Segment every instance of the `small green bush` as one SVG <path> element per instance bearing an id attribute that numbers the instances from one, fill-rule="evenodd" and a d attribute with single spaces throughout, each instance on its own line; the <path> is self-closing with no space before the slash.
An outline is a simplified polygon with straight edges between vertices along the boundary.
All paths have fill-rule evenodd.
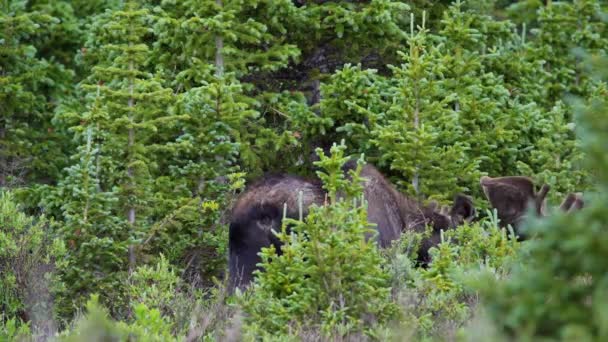
<path id="1" fill-rule="evenodd" d="M 5 323 L 4 319 L 4 315 L 0 315 L 0 341 L 28 341 L 31 337 L 31 332 L 28 324 L 21 324 L 14 318 L 8 319 Z"/>
<path id="2" fill-rule="evenodd" d="M 18 322 L 14 317 L 22 317 L 31 322 L 34 333 L 45 334 L 53 333 L 55 327 L 53 314 L 52 285 L 51 273 L 53 269 L 55 256 L 63 250 L 63 246 L 59 240 L 53 239 L 48 222 L 45 217 L 30 217 L 20 211 L 10 192 L 0 192 L 0 313 L 0 323 L 7 319 L 6 327 L 7 334 L 15 329 L 20 330 Z"/>
<path id="3" fill-rule="evenodd" d="M 479 222 L 460 226 L 455 229 L 443 232 L 441 243 L 429 251 L 433 259 L 427 269 L 413 267 L 415 257 L 411 253 L 411 246 L 420 240 L 420 236 L 413 236 L 409 233 L 404 234 L 393 248 L 398 247 L 389 254 L 394 287 L 394 299 L 401 307 L 405 317 L 392 334 L 408 335 L 412 340 L 453 340 L 460 329 L 470 321 L 479 302 L 477 293 L 469 284 L 469 277 L 481 270 L 491 269 L 498 278 L 507 277 L 513 261 L 520 249 L 520 243 L 508 235 L 507 231 L 498 227 L 497 220 L 490 217 Z M 398 246 L 406 246 L 400 250 Z"/>
<path id="4" fill-rule="evenodd" d="M 139 304 L 135 306 L 133 322 L 128 324 L 123 322 L 115 322 L 109 316 L 107 310 L 100 305 L 98 297 L 94 294 L 86 304 L 86 314 L 79 319 L 73 329 L 62 334 L 61 340 L 68 342 L 90 341 L 95 342 L 100 341 L 178 341 L 181 339 L 172 336 L 170 325 L 157 309 L 150 309 L 144 304 Z"/>

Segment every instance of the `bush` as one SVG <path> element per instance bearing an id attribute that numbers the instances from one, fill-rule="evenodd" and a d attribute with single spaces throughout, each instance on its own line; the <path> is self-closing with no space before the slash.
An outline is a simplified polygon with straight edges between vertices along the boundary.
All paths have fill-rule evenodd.
<path id="1" fill-rule="evenodd" d="M 158 262 L 155 266 L 140 266 L 130 275 L 128 290 L 129 296 L 129 300 L 132 306 L 143 304 L 151 308 L 157 309 L 165 315 L 171 315 L 174 311 L 174 301 L 179 294 L 179 288 L 181 281 L 162 254 Z"/>
<path id="2" fill-rule="evenodd" d="M 31 332 L 27 324 L 19 324 L 15 318 L 8 319 L 5 323 L 4 321 L 4 317 L 0 315 L 0 340 L 5 341 L 19 341 L 28 340 L 31 336 Z"/>
<path id="3" fill-rule="evenodd" d="M 467 279 L 481 269 L 492 269 L 495 275 L 500 278 L 506 277 L 512 264 L 512 260 L 520 249 L 520 243 L 509 237 L 506 230 L 498 227 L 497 220 L 490 217 L 474 224 L 460 226 L 455 229 L 443 232 L 443 242 L 430 250 L 432 261 L 427 269 L 413 267 L 415 256 L 411 255 L 411 246 L 420 240 L 419 234 L 404 234 L 388 255 L 391 261 L 395 301 L 399 303 L 406 317 L 394 334 L 406 334 L 416 340 L 438 339 L 443 340 L 453 340 L 459 330 L 471 320 L 479 300 L 476 291 L 469 286 Z"/>
<path id="4" fill-rule="evenodd" d="M 93 295 L 86 305 L 86 314 L 81 317 L 76 323 L 75 327 L 71 331 L 67 331 L 62 334 L 62 340 L 69 341 L 123 341 L 129 340 L 150 341 L 178 341 L 178 338 L 172 337 L 170 326 L 157 309 L 150 309 L 144 304 L 139 304 L 135 307 L 134 314 L 134 321 L 129 324 L 113 321 L 109 316 L 107 310 L 100 305 L 98 296 Z"/>
<path id="5" fill-rule="evenodd" d="M 56 329 L 52 311 L 53 302 L 51 294 L 51 277 L 54 264 L 54 257 L 64 248 L 59 240 L 53 240 L 48 222 L 43 216 L 38 218 L 27 216 L 19 210 L 10 192 L 0 192 L 0 310 L 2 314 L 0 323 L 7 319 L 6 332 L 19 330 L 16 317 L 31 322 L 34 333 L 46 335 L 51 334 Z"/>
<path id="6" fill-rule="evenodd" d="M 192 322 L 193 316 L 197 314 L 197 310 L 205 309 L 211 301 L 204 301 L 204 292 L 185 283 L 162 254 L 154 266 L 140 266 L 130 275 L 128 283 L 128 294 L 131 311 L 137 320 L 137 312 L 143 310 L 141 306 L 158 311 L 167 320 L 167 324 L 173 333 L 178 334 L 187 331 L 194 322 Z"/>
<path id="7" fill-rule="evenodd" d="M 98 295 L 92 295 L 87 302 L 83 314 L 76 318 L 72 324 L 59 334 L 60 340 L 73 341 L 190 341 L 198 340 L 211 341 L 220 339 L 235 340 L 240 334 L 239 313 L 227 304 L 224 287 L 220 286 L 212 288 L 205 298 L 181 290 L 180 282 L 168 267 L 165 258 L 155 267 L 140 268 L 134 272 L 129 288 L 131 298 L 130 317 L 120 320 L 111 317 L 108 310 L 100 303 Z M 14 335 L 19 332 L 10 326 L 6 330 Z M 27 325 L 23 330 L 27 334 Z M 155 275 L 156 270 L 160 275 Z"/>

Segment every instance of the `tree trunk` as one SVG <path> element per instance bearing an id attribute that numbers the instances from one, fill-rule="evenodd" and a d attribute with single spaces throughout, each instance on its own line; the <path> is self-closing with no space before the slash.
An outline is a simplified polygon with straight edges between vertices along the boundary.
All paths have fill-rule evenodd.
<path id="1" fill-rule="evenodd" d="M 132 203 L 128 210 L 128 221 L 131 231 L 131 236 L 135 236 L 136 209 Z M 128 248 L 129 260 L 129 275 L 134 271 L 136 262 L 135 249 L 134 245 L 130 244 Z M 130 127 L 128 133 L 128 145 L 127 147 L 129 156 L 128 158 L 130 163 L 131 154 L 135 143 L 135 132 L 133 127 Z M 128 107 L 131 108 L 134 106 L 134 100 L 133 96 L 134 92 L 134 86 L 132 78 L 130 81 L 129 88 L 130 97 L 128 101 Z M 134 176 L 134 170 L 129 166 L 127 170 L 127 174 L 129 178 L 131 189 L 135 189 L 136 187 Z M 129 68 L 131 72 L 133 69 L 133 62 L 131 62 Z M 130 113 L 130 119 L 132 125 L 133 123 L 133 117 Z"/>
<path id="2" fill-rule="evenodd" d="M 217 34 L 215 37 L 215 43 L 216 53 L 215 57 L 216 75 L 218 77 L 222 77 L 224 73 L 224 68 L 223 45 L 223 38 L 221 34 Z M 222 0 L 216 0 L 216 5 L 217 3 L 218 7 L 223 8 L 223 4 Z"/>
<path id="3" fill-rule="evenodd" d="M 215 69 L 216 67 L 215 75 L 218 79 L 224 76 L 224 64 L 223 49 L 224 43 L 222 35 L 218 33 L 215 37 L 215 47 L 216 51 L 215 56 Z M 196 191 L 196 194 L 201 195 L 203 192 L 205 185 L 205 178 L 200 175 Z M 223 8 L 223 4 L 222 0 L 216 0 L 216 5 L 221 9 Z M 220 113 L 219 112 L 220 105 L 218 98 L 216 106 L 216 112 L 219 118 Z M 199 162 L 202 162 L 202 159 L 199 159 Z"/>
<path id="4" fill-rule="evenodd" d="M 420 111 L 420 107 L 418 89 L 416 89 L 415 94 L 416 92 L 415 98 L 414 123 L 414 127 L 417 132 L 419 130 L 420 122 L 420 117 L 419 119 Z M 417 198 L 420 199 L 420 188 L 419 169 L 419 165 L 416 165 L 414 175 L 412 181 L 412 185 L 414 189 Z"/>

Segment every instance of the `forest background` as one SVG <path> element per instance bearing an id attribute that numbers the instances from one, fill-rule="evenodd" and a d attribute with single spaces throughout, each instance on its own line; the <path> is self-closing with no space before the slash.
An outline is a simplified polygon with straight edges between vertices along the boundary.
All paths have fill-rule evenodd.
<path id="1" fill-rule="evenodd" d="M 160 0 L 156 1 L 74 0 L 0 0 L 0 338 L 123 339 L 159 340 L 270 339 L 470 339 L 526 337 L 608 339 L 608 299 L 606 214 L 599 205 L 605 199 L 608 140 L 607 75 L 608 23 L 607 4 L 599 0 L 551 1 L 472 0 L 464 2 L 438 1 Z M 428 268 L 417 268 L 413 251 L 421 236 L 407 233 L 392 249 L 380 251 L 371 242 L 356 258 L 341 252 L 367 244 L 360 239 L 366 225 L 364 207 L 336 201 L 327 209 L 300 222 L 302 231 L 314 232 L 325 226 L 344 226 L 344 235 L 316 234 L 319 241 L 340 241 L 320 258 L 312 258 L 307 244 L 315 241 L 284 238 L 294 250 L 285 260 L 265 251 L 266 272 L 248 293 L 228 296 L 225 290 L 228 215 L 232 201 L 248 182 L 268 172 L 313 176 L 321 171 L 339 178 L 336 167 L 350 155 L 361 156 L 378 166 L 399 189 L 422 202 L 436 200 L 446 205 L 458 191 L 472 195 L 483 220 L 446 233 Z M 527 225 L 539 237 L 522 243 L 509 238 L 514 233 L 499 228 L 479 187 L 480 176 L 530 175 L 538 184 L 551 184 L 550 201 L 554 206 L 570 191 L 585 191 L 592 204 L 577 215 L 559 215 Z M 345 267 L 326 274 L 338 275 L 337 288 L 322 285 L 324 272 L 312 275 L 310 267 L 331 263 Z M 360 191 L 346 180 L 332 186 Z"/>

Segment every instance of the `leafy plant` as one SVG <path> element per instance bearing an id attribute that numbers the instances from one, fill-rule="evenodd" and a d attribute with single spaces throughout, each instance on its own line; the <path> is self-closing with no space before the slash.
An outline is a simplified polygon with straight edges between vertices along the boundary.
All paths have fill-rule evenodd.
<path id="1" fill-rule="evenodd" d="M 62 242 L 54 237 L 48 222 L 44 216 L 38 217 L 30 217 L 19 210 L 11 193 L 3 190 L 0 194 L 0 306 L 2 313 L 0 319 L 4 326 L 6 334 L 15 336 L 27 330 L 20 320 L 31 322 L 31 329 L 34 334 L 48 337 L 53 334 L 56 328 L 53 310 L 53 299 L 51 291 L 53 286 L 53 281 L 51 277 L 56 257 L 61 254 L 64 249 Z"/>
<path id="2" fill-rule="evenodd" d="M 420 238 L 419 234 L 404 234 L 388 255 L 394 284 L 393 291 L 395 300 L 401 307 L 405 316 L 393 333 L 410 335 L 412 339 L 426 340 L 441 339 L 453 339 L 465 325 L 469 323 L 479 303 L 478 295 L 470 285 L 469 278 L 481 271 L 491 270 L 492 274 L 499 279 L 508 278 L 511 269 L 520 250 L 520 243 L 504 229 L 499 228 L 496 220 L 491 216 L 479 222 L 462 225 L 454 229 L 443 232 L 442 241 L 437 247 L 433 247 L 430 251 L 432 257 L 430 265 L 426 269 L 412 267 L 415 256 L 411 256 L 411 248 Z"/>
<path id="3" fill-rule="evenodd" d="M 63 332 L 61 340 L 68 341 L 80 341 L 84 340 L 93 341 L 100 341 L 115 340 L 119 341 L 131 339 L 151 341 L 178 341 L 178 338 L 172 336 L 170 327 L 157 309 L 150 309 L 144 304 L 138 304 L 134 310 L 134 321 L 128 324 L 123 322 L 115 322 L 109 316 L 107 310 L 99 304 L 99 300 L 97 296 L 92 296 L 86 304 L 86 314 L 80 317 L 71 331 Z"/>

